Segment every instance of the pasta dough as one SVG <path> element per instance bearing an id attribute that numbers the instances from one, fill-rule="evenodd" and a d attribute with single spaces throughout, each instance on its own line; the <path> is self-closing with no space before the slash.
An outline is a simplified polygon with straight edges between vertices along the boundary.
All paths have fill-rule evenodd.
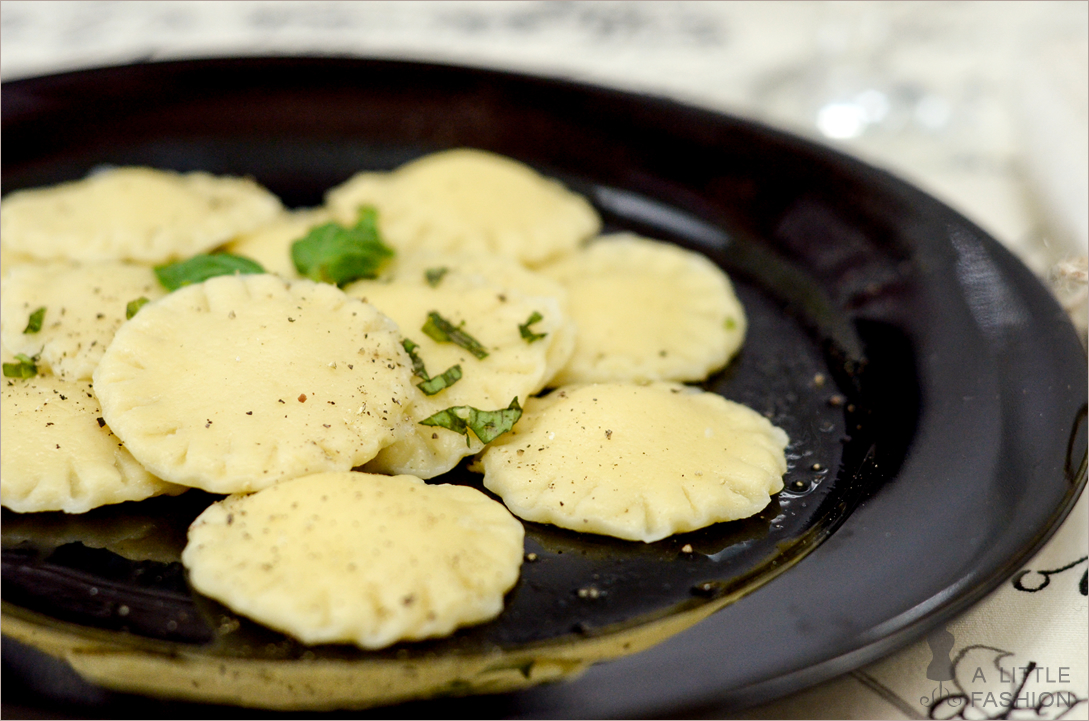
<path id="1" fill-rule="evenodd" d="M 10 250 L 0 242 L 0 275 L 5 275 L 10 270 L 20 265 L 31 263 L 35 261 L 33 257 L 25 253 L 21 253 Z"/>
<path id="2" fill-rule="evenodd" d="M 314 227 L 332 221 L 331 215 L 323 209 L 305 209 L 285 213 L 256 229 L 235 238 L 226 247 L 227 252 L 249 258 L 257 262 L 267 271 L 288 279 L 296 279 L 300 277 L 294 264 L 291 253 L 292 244 L 305 236 Z"/>
<path id="3" fill-rule="evenodd" d="M 102 420 L 100 408 L 88 382 L 69 382 L 52 375 L 39 375 L 28 379 L 4 379 L 0 407 L 0 432 L 4 440 L 3 453 L 0 457 L 0 500 L 3 506 L 20 513 L 48 511 L 82 513 L 100 506 L 145 498 L 165 493 L 176 494 L 188 489 L 161 481 L 145 470 L 130 454 Z M 4 363 L 13 360 L 5 355 Z"/>
<path id="4" fill-rule="evenodd" d="M 289 478 L 326 470 L 346 470 L 364 463 L 395 439 L 410 387 L 411 369 L 395 325 L 373 307 L 350 298 L 333 286 L 301 280 L 290 283 L 271 275 L 220 276 L 182 289 L 147 305 L 119 330 L 94 373 L 94 389 L 102 404 L 105 419 L 139 461 L 162 478 L 217 493 L 250 492 Z"/>
<path id="5" fill-rule="evenodd" d="M 565 189 L 559 182 L 543 177 L 530 168 L 512 159 L 478 150 L 459 149 L 430 154 L 386 174 L 362 173 L 327 193 L 327 205 L 342 223 L 355 223 L 359 205 L 371 205 L 377 208 L 379 228 L 387 242 L 399 252 L 418 249 L 496 254 L 511 257 L 532 266 L 571 252 L 583 241 L 598 233 L 601 223 L 595 210 L 584 198 Z"/>
<path id="6" fill-rule="evenodd" d="M 40 353 L 40 363 L 65 380 L 90 380 L 94 370 L 117 329 L 125 322 L 127 303 L 141 298 L 154 299 L 166 295 L 151 268 L 114 261 L 75 264 L 59 262 L 23 265 L 13 269 L 0 288 L 0 306 L 2 313 L 0 324 L 0 338 L 6 351 L 33 356 Z M 44 307 L 41 329 L 35 333 L 25 332 L 29 315 Z"/>
<path id="7" fill-rule="evenodd" d="M 513 259 L 496 255 L 419 251 L 397 255 L 382 272 L 382 280 L 401 280 L 419 284 L 421 280 L 437 287 L 444 282 L 464 283 L 467 275 L 470 282 L 489 282 L 502 287 L 501 292 L 510 295 L 545 297 L 555 301 L 564 320 L 553 324 L 552 337 L 547 345 L 546 386 L 569 360 L 574 350 L 577 330 L 568 313 L 567 292 L 561 284 L 540 273 L 526 268 Z M 427 280 L 430 272 L 432 280 Z"/>
<path id="8" fill-rule="evenodd" d="M 553 385 L 588 382 L 673 380 L 678 381 L 699 381 L 726 364 L 743 343 L 747 323 L 743 309 L 727 276 L 704 256 L 670 244 L 627 233 L 601 237 L 585 249 L 541 270 L 568 288 L 570 312 L 579 333 L 573 357 L 553 381 Z"/>
<path id="9" fill-rule="evenodd" d="M 475 489 L 451 485 L 427 485 L 417 478 L 344 472 L 318 474 L 291 480 L 248 496 L 235 495 L 211 506 L 193 522 L 182 559 L 194 588 L 245 615 L 308 643 L 350 642 L 372 650 L 397 642 L 446 635 L 461 626 L 483 622 L 501 613 L 504 594 L 516 583 L 523 555 L 523 527 L 507 510 Z"/>
<path id="10" fill-rule="evenodd" d="M 420 425 L 421 421 L 446 408 L 465 405 L 487 411 L 506 408 L 514 397 L 521 402 L 545 385 L 549 369 L 549 350 L 567 321 L 554 298 L 522 295 L 475 276 L 450 273 L 435 287 L 411 276 L 395 282 L 359 281 L 346 288 L 348 294 L 370 302 L 396 321 L 405 337 L 418 345 L 417 353 L 430 375 L 436 376 L 456 365 L 461 367 L 461 380 L 429 397 L 413 387 L 405 417 L 410 421 L 404 436 L 383 450 L 365 467 L 370 472 L 405 473 L 430 478 L 450 470 L 464 457 L 479 451 L 484 445 L 473 435 L 466 437 L 447 429 Z M 433 310 L 455 325 L 465 324 L 464 330 L 484 345 L 488 355 L 480 359 L 456 344 L 436 342 L 421 330 Z M 519 328 L 535 311 L 543 316 L 531 329 L 546 336 L 535 343 L 526 341 Z"/>
<path id="11" fill-rule="evenodd" d="M 182 174 L 140 167 L 123 167 L 98 172 L 84 179 L 45 188 L 18 191 L 5 196 L 0 211 L 0 232 L 6 249 L 40 259 L 103 260 L 130 260 L 148 263 L 161 263 L 202 253 L 273 218 L 283 208 L 276 197 L 249 179 L 215 176 L 201 172 Z"/>
<path id="12" fill-rule="evenodd" d="M 554 297 L 565 307 L 567 294 L 563 285 L 539 272 L 528 269 L 513 259 L 492 254 L 431 251 L 402 252 L 392 259 L 382 271 L 382 280 L 404 280 L 417 283 L 423 281 L 438 287 L 449 274 L 476 276 L 524 295 Z M 435 272 L 435 280 L 427 281 L 428 271 Z"/>
<path id="13" fill-rule="evenodd" d="M 485 487 L 499 495 L 514 514 L 526 520 L 544 522 L 573 530 L 647 542 L 758 513 L 783 486 L 782 477 L 787 468 L 784 452 L 788 439 L 785 433 L 753 410 L 713 394 L 670 383 L 646 384 L 594 384 L 560 389 L 543 398 L 528 400 L 524 415 L 512 431 L 492 442 L 481 455 Z"/>

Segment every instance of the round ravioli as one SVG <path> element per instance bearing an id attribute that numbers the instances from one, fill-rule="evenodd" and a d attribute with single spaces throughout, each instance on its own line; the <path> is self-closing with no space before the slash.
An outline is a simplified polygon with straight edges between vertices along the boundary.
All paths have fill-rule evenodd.
<path id="1" fill-rule="evenodd" d="M 2 313 L 0 324 L 0 340 L 9 352 L 40 356 L 40 363 L 62 378 L 68 380 L 90 380 L 94 370 L 118 328 L 125 322 L 129 303 L 144 298 L 149 300 L 161 297 L 166 293 L 150 267 L 113 261 L 83 264 L 55 262 L 19 266 L 13 269 L 0 288 L 0 306 Z"/>
<path id="2" fill-rule="evenodd" d="M 516 583 L 523 555 L 523 526 L 501 505 L 471 487 L 426 484 L 412 476 L 381 476 L 352 472 L 318 474 L 291 480 L 251 495 L 235 495 L 211 506 L 193 522 L 182 558 L 193 587 L 238 612 L 310 644 L 348 642 L 372 650 L 403 641 L 448 635 L 458 627 L 487 621 L 502 612 L 504 594 Z"/>
<path id="3" fill-rule="evenodd" d="M 290 283 L 270 274 L 217 277 L 179 290 L 145 306 L 117 332 L 94 374 L 94 387 L 106 420 L 137 459 L 161 478 L 218 493 L 251 492 L 292 477 L 328 470 L 346 470 L 364 463 L 394 440 L 411 386 L 411 367 L 395 325 L 372 306 L 350 298 L 334 286 L 301 280 Z"/>
<path id="4" fill-rule="evenodd" d="M 82 180 L 42 188 L 19 191 L 6 195 L 0 208 L 0 232 L 8 249 L 41 259 L 106 260 L 131 260 L 148 263 L 161 263 L 207 251 L 274 218 L 283 208 L 277 198 L 250 179 L 215 176 L 201 172 L 183 174 L 140 167 L 124 167 L 100 171 Z"/>
<path id="5" fill-rule="evenodd" d="M 480 150 L 456 149 L 425 156 L 387 174 L 362 173 L 327 193 L 327 205 L 342 222 L 354 223 L 360 205 L 371 205 L 378 209 L 378 223 L 385 240 L 398 251 L 420 249 L 493 253 L 514 258 L 533 266 L 573 251 L 581 242 L 599 232 L 601 222 L 595 210 L 583 197 L 567 190 L 563 185 L 514 160 Z"/>
<path id="6" fill-rule="evenodd" d="M 237 237 L 227 244 L 226 248 L 228 252 L 255 260 L 266 270 L 285 278 L 294 279 L 300 277 L 292 258 L 291 249 L 294 242 L 305 237 L 312 228 L 331 221 L 331 216 L 325 209 L 302 209 L 284 213 L 261 227 Z"/>
<path id="7" fill-rule="evenodd" d="M 11 547 L 22 543 L 47 552 L 76 542 L 90 549 L 104 549 L 131 561 L 149 561 L 166 564 L 179 562 L 185 543 L 185 529 L 177 526 L 177 519 L 185 515 L 188 509 L 207 505 L 207 500 L 203 496 L 186 499 L 103 507 L 76 514 L 55 513 L 11 514 L 3 519 L 3 543 Z M 191 489 L 183 486 L 170 486 L 182 493 Z M 177 514 L 170 513 L 175 507 L 180 509 Z"/>
<path id="8" fill-rule="evenodd" d="M 397 254 L 383 269 L 381 275 L 382 279 L 421 282 L 437 287 L 447 278 L 459 275 L 475 275 L 508 289 L 530 296 L 546 296 L 555 298 L 565 306 L 567 293 L 563 285 L 539 272 L 527 268 L 512 258 L 490 254 L 419 250 Z"/>
<path id="9" fill-rule="evenodd" d="M 471 276 L 478 282 L 489 282 L 501 287 L 506 294 L 549 298 L 555 300 L 567 322 L 556 324 L 547 351 L 546 385 L 569 360 L 574 350 L 577 329 L 568 314 L 566 290 L 560 283 L 538 272 L 528 269 L 513 259 L 495 255 L 422 251 L 398 254 L 382 271 L 383 280 L 399 280 L 416 283 L 425 282 L 432 287 L 437 287 L 444 282 L 465 283 L 464 276 Z"/>
<path id="10" fill-rule="evenodd" d="M 63 511 L 67 513 L 82 513 L 100 506 L 147 498 L 155 495 L 180 493 L 187 488 L 163 482 L 148 472 L 134 459 L 105 423 L 89 382 L 69 382 L 52 375 L 39 375 L 29 378 L 4 378 L 0 411 L 4 452 L 0 456 L 0 504 L 16 512 Z M 14 360 L 5 356 L 5 364 Z"/>
<path id="11" fill-rule="evenodd" d="M 622 381 L 699 381 L 726 364 L 742 345 L 747 325 L 744 311 L 726 275 L 706 257 L 671 244 L 624 233 L 602 237 L 578 253 L 541 270 L 567 287 L 570 312 L 579 332 L 573 357 L 552 382 L 557 386 L 572 383 Z"/>
<path id="12" fill-rule="evenodd" d="M 522 418 L 510 433 L 492 442 L 481 455 L 485 487 L 499 495 L 514 514 L 526 520 L 549 523 L 572 530 L 648 542 L 722 522 L 748 517 L 761 511 L 784 486 L 786 433 L 753 410 L 716 395 L 669 382 L 645 385 L 610 384 L 571 386 L 528 401 Z"/>
<path id="13" fill-rule="evenodd" d="M 0 244 L 0 275 L 6 274 L 9 271 L 18 266 L 35 262 L 35 258 L 25 253 L 17 252 L 10 250 L 4 245 Z"/>
<path id="14" fill-rule="evenodd" d="M 445 376 L 451 380 L 429 396 L 420 387 L 413 388 L 406 414 L 406 433 L 365 466 L 369 472 L 404 473 L 429 478 L 453 469 L 461 458 L 477 453 L 484 445 L 471 430 L 465 436 L 446 427 L 420 423 L 449 408 L 469 408 L 489 412 L 507 409 L 515 399 L 520 404 L 544 386 L 550 370 L 549 351 L 567 322 L 555 298 L 524 296 L 474 276 L 450 273 L 436 286 L 411 278 L 395 281 L 359 281 L 346 288 L 346 292 L 376 306 L 396 322 L 405 338 L 417 346 L 413 351 L 422 367 L 415 380 L 417 384 L 424 381 L 423 373 L 432 378 Z M 466 340 L 462 346 L 451 340 L 436 340 L 437 330 L 432 324 L 446 322 L 480 347 L 474 350 Z M 541 318 L 528 324 L 536 312 Z"/>

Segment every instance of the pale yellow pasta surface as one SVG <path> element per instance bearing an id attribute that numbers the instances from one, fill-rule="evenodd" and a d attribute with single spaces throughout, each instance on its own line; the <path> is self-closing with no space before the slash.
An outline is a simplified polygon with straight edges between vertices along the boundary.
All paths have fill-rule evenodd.
<path id="1" fill-rule="evenodd" d="M 118 328 L 126 321 L 128 304 L 141 298 L 154 299 L 167 294 L 149 267 L 116 261 L 103 261 L 80 264 L 64 262 L 37 263 L 22 265 L 13 269 L 0 288 L 0 340 L 7 351 L 31 356 L 40 355 L 40 364 L 65 380 L 90 380 L 94 370 Z M 40 331 L 26 332 L 30 314 L 44 309 Z"/>
<path id="2" fill-rule="evenodd" d="M 462 458 L 477 452 L 484 446 L 475 436 L 466 437 L 444 428 L 420 425 L 419 421 L 452 406 L 470 406 L 486 412 L 506 408 L 515 397 L 521 403 L 544 386 L 552 370 L 550 350 L 557 342 L 566 342 L 563 335 L 567 321 L 555 298 L 526 296 L 477 276 L 451 273 L 433 287 L 421 278 L 406 277 L 395 281 L 359 281 L 345 289 L 349 295 L 366 300 L 396 321 L 404 336 L 419 346 L 417 353 L 430 376 L 437 376 L 454 366 L 460 367 L 462 379 L 430 397 L 413 387 L 406 410 L 408 425 L 403 436 L 380 452 L 366 467 L 371 472 L 408 473 L 427 479 L 451 470 Z M 483 345 L 488 355 L 481 359 L 454 343 L 435 341 L 421 330 L 433 311 L 456 326 L 463 324 L 464 330 Z M 536 311 L 543 317 L 531 327 L 546 337 L 529 343 L 519 329 Z"/>
<path id="3" fill-rule="evenodd" d="M 381 648 L 402 640 L 414 640 L 450 634 L 458 627 L 487 621 L 502 612 L 504 594 L 516 583 L 523 555 L 523 527 L 504 507 L 473 488 L 449 485 L 428 485 L 412 476 L 384 476 L 346 472 L 318 474 L 295 479 L 247 496 L 235 495 L 209 507 L 192 525 L 182 558 L 194 587 L 238 612 L 308 643 L 353 643 L 367 649 Z"/>
<path id="4" fill-rule="evenodd" d="M 118 331 L 94 373 L 94 388 L 109 424 L 139 461 L 162 478 L 218 493 L 251 492 L 289 478 L 327 470 L 346 470 L 363 464 L 395 440 L 410 388 L 411 370 L 395 325 L 372 306 L 350 298 L 334 286 L 303 280 L 288 282 L 272 275 L 221 276 L 179 290 L 146 305 Z"/>
<path id="5" fill-rule="evenodd" d="M 102 419 L 101 410 L 88 382 L 69 382 L 52 375 L 40 375 L 27 379 L 4 379 L 0 404 L 0 433 L 3 439 L 3 452 L 0 456 L 0 500 L 3 506 L 17 512 L 63 511 L 67 513 L 82 513 L 100 506 L 142 499 L 166 493 L 177 494 L 187 489 L 160 480 L 144 469 L 130 454 Z M 14 360 L 5 353 L 4 363 Z"/>
<path id="6" fill-rule="evenodd" d="M 227 252 L 249 258 L 257 262 L 267 271 L 289 279 L 296 279 L 300 277 L 292 259 L 291 250 L 293 243 L 305 237 L 312 228 L 333 221 L 331 216 L 325 209 L 305 209 L 282 213 L 267 223 L 247 233 L 243 233 L 232 240 L 226 247 Z"/>
<path id="7" fill-rule="evenodd" d="M 592 206 L 582 197 L 567 190 L 558 181 L 542 176 L 531 168 L 512 159 L 480 150 L 456 149 L 426 155 L 387 174 L 364 172 L 327 193 L 327 205 L 342 223 L 354 224 L 360 205 L 372 205 L 378 210 L 378 225 L 386 240 L 398 251 L 421 249 L 499 254 L 532 266 L 569 253 L 600 230 L 601 222 Z"/>
<path id="8" fill-rule="evenodd" d="M 526 520 L 549 523 L 574 530 L 648 542 L 721 522 L 744 518 L 759 512 L 784 485 L 786 434 L 755 411 L 714 394 L 671 383 L 640 385 L 615 383 L 565 387 L 527 403 L 524 416 L 511 432 L 492 442 L 482 454 L 485 487 L 499 495 L 514 514 Z"/>
<path id="9" fill-rule="evenodd" d="M 204 252 L 264 223 L 281 211 L 280 200 L 251 180 L 195 172 L 184 174 L 141 167 L 122 167 L 100 171 L 84 179 L 48 187 L 17 191 L 5 196 L 0 211 L 0 232 L 6 250 L 40 259 L 105 260 L 130 260 L 148 263 L 160 263 Z"/>
<path id="10" fill-rule="evenodd" d="M 562 284 L 567 289 L 570 313 L 579 332 L 574 355 L 553 381 L 554 385 L 588 382 L 632 381 L 699 381 L 725 365 L 742 346 L 747 326 L 746 316 L 726 274 L 704 256 L 669 243 L 625 233 L 601 237 L 584 249 L 541 270 Z"/>

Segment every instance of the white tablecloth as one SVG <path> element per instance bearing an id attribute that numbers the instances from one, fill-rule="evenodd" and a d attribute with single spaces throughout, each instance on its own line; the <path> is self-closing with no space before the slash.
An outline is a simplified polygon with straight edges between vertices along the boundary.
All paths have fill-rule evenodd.
<path id="1" fill-rule="evenodd" d="M 140 60 L 246 54 L 338 53 L 432 60 L 529 71 L 648 92 L 752 117 L 832 144 L 901 175 L 955 207 L 1001 240 L 1050 285 L 1085 334 L 1085 279 L 1089 186 L 1089 5 L 1082 2 L 865 3 L 513 2 L 4 2 L 0 5 L 0 77 L 6 80 L 68 69 Z M 1089 678 L 1086 579 L 1089 518 L 1085 496 L 1048 546 L 995 594 L 927 639 L 866 668 L 744 714 L 749 718 L 999 718 L 1088 718 Z M 955 691 L 964 692 L 931 708 L 933 701 Z"/>

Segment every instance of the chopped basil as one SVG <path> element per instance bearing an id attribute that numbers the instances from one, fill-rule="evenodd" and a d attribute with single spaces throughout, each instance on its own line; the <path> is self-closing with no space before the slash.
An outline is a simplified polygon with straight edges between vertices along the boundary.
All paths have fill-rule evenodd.
<path id="1" fill-rule="evenodd" d="M 532 343 L 547 336 L 547 333 L 536 333 L 531 330 L 529 326 L 544 319 L 540 312 L 534 311 L 525 323 L 519 325 L 521 336 L 528 343 Z"/>
<path id="2" fill-rule="evenodd" d="M 24 354 L 16 354 L 17 363 L 3 363 L 2 368 L 3 376 L 11 378 L 30 378 L 36 376 L 38 371 L 37 362 L 39 356 L 29 357 Z"/>
<path id="3" fill-rule="evenodd" d="M 478 359 L 482 359 L 488 356 L 488 352 L 484 348 L 482 344 L 466 332 L 461 329 L 464 323 L 455 326 L 433 310 L 428 314 L 428 318 L 421 330 L 436 342 L 452 342 L 468 351 Z"/>
<path id="4" fill-rule="evenodd" d="M 362 206 L 359 211 L 359 219 L 355 225 L 349 228 L 337 223 L 327 223 L 311 229 L 307 235 L 293 243 L 291 250 L 292 259 L 299 274 L 316 281 L 330 283 L 342 286 L 357 279 L 377 277 L 382 264 L 395 253 L 381 241 L 376 223 L 378 212 L 371 206 Z"/>
<path id="5" fill-rule="evenodd" d="M 471 430 L 485 445 L 503 434 L 511 430 L 523 413 L 516 396 L 505 410 L 484 411 L 468 406 L 456 406 L 445 409 L 421 421 L 421 425 L 442 427 L 466 436 L 466 444 L 471 444 L 467 430 Z"/>
<path id="6" fill-rule="evenodd" d="M 184 286 L 202 282 L 213 277 L 236 274 L 259 274 L 267 272 L 261 265 L 250 259 L 225 253 L 197 255 L 187 260 L 155 267 L 154 270 L 161 284 L 170 291 L 174 291 Z"/>
<path id="7" fill-rule="evenodd" d="M 732 317 L 727 317 L 724 323 L 724 327 L 728 330 L 734 330 L 737 326 L 736 320 Z"/>
<path id="8" fill-rule="evenodd" d="M 148 298 L 142 296 L 127 303 L 126 308 L 126 320 L 131 319 L 145 304 L 149 302 Z"/>
<path id="9" fill-rule="evenodd" d="M 460 365 L 452 366 L 439 376 L 433 377 L 428 375 L 424 363 L 417 353 L 418 345 L 409 339 L 402 339 L 402 345 L 412 360 L 413 373 L 423 381 L 416 386 L 426 395 L 433 395 L 457 382 L 462 376 Z"/>
<path id="10" fill-rule="evenodd" d="M 426 395 L 431 396 L 452 385 L 462 378 L 462 373 L 460 365 L 454 365 L 442 374 L 434 377 L 426 378 L 416 386 Z"/>
<path id="11" fill-rule="evenodd" d="M 419 346 L 414 342 L 406 338 L 401 340 L 403 347 L 410 357 L 412 364 L 414 376 L 415 375 L 425 380 L 429 378 L 422 360 L 416 352 Z"/>
<path id="12" fill-rule="evenodd" d="M 40 332 L 46 310 L 46 307 L 43 306 L 32 312 L 29 316 L 27 324 L 23 332 L 25 334 L 32 334 Z"/>
<path id="13" fill-rule="evenodd" d="M 424 275 L 427 282 L 430 287 L 437 287 L 445 275 L 450 269 L 446 267 L 439 267 L 426 270 Z"/>
<path id="14" fill-rule="evenodd" d="M 475 418 L 471 418 L 468 423 L 469 426 L 482 442 L 488 443 L 503 434 L 511 430 L 522 414 L 522 409 L 519 404 L 516 396 L 506 408 L 494 411 L 476 411 Z"/>
<path id="15" fill-rule="evenodd" d="M 458 413 L 466 413 L 475 410 L 468 406 L 455 406 L 440 411 L 425 419 L 419 422 L 422 425 L 445 428 L 466 436 L 467 445 L 471 444 L 467 431 L 467 424 Z"/>

